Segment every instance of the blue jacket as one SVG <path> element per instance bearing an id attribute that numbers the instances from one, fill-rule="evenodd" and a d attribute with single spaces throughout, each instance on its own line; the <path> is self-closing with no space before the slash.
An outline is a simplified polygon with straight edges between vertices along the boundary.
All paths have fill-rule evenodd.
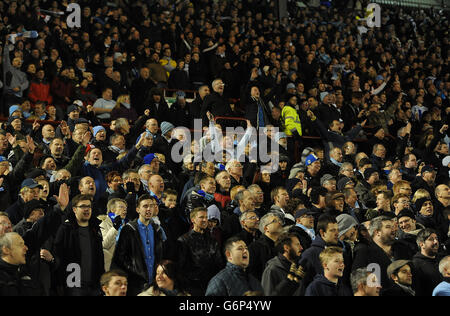
<path id="1" fill-rule="evenodd" d="M 337 284 L 334 283 L 325 278 L 324 274 L 316 275 L 312 283 L 307 287 L 306 291 L 305 296 L 352 296 L 352 293 L 350 289 L 342 283 L 340 278 Z"/>
<path id="2" fill-rule="evenodd" d="M 450 278 L 444 278 L 444 282 L 443 280 L 433 291 L 432 296 L 450 296 Z"/>
<path id="3" fill-rule="evenodd" d="M 208 284 L 205 296 L 243 296 L 244 293 L 248 291 L 257 291 L 264 292 L 260 282 L 252 275 L 247 271 L 242 268 L 235 265 L 229 262 L 228 261 L 226 267 L 213 277 Z"/>

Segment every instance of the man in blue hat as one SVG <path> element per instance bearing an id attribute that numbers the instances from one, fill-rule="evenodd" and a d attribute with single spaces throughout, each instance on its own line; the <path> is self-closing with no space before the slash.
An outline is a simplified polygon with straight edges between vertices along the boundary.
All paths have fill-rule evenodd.
<path id="1" fill-rule="evenodd" d="M 173 147 L 180 141 L 172 137 L 172 133 L 175 127 L 172 123 L 166 121 L 162 121 L 160 125 L 161 133 L 155 140 L 153 145 L 154 153 L 160 153 L 164 155 L 166 159 L 166 163 L 169 169 L 173 171 L 175 175 L 181 172 L 182 161 L 180 154 L 179 156 L 179 162 L 175 162 L 173 157 L 172 152 Z"/>
<path id="2" fill-rule="evenodd" d="M 24 207 L 26 203 L 34 199 L 37 200 L 39 199 L 39 194 L 42 187 L 40 184 L 33 179 L 27 177 L 21 184 L 20 188 L 20 192 L 18 196 L 18 200 L 8 208 L 7 207 L 6 211 L 13 226 L 15 225 L 23 219 L 24 215 Z"/>

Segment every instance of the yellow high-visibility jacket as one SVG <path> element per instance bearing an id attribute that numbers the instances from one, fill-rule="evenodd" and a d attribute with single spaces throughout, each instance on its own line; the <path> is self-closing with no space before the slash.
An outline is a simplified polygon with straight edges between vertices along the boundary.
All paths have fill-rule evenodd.
<path id="1" fill-rule="evenodd" d="M 302 129 L 301 122 L 299 116 L 297 112 L 293 107 L 287 105 L 285 106 L 284 106 L 281 113 L 281 117 L 284 131 L 286 135 L 291 136 L 292 136 L 293 132 L 291 131 L 296 130 L 301 137 L 302 135 Z"/>

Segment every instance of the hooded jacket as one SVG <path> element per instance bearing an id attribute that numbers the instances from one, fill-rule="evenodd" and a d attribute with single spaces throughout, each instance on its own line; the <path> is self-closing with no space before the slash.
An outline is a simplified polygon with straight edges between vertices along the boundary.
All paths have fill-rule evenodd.
<path id="1" fill-rule="evenodd" d="M 343 284 L 342 279 L 339 279 L 337 284 L 334 283 L 325 278 L 324 274 L 316 275 L 313 281 L 306 289 L 305 296 L 352 296 L 352 292 L 348 287 Z"/>
<path id="2" fill-rule="evenodd" d="M 316 275 L 323 274 L 323 268 L 319 258 L 320 253 L 329 245 L 325 242 L 320 235 L 317 235 L 314 241 L 312 241 L 311 247 L 303 252 L 300 259 L 299 264 L 305 268 L 306 274 L 303 281 L 306 288 L 310 283 L 311 283 Z M 345 267 L 343 276 L 341 279 L 348 287 L 350 283 L 350 277 L 352 262 L 352 251 L 350 245 L 342 241 L 338 241 L 338 245 L 334 245 L 342 248 L 344 252 L 343 253 Z"/>
<path id="3" fill-rule="evenodd" d="M 124 226 L 121 231 L 114 253 L 111 263 L 111 268 L 117 268 L 125 271 L 128 275 L 128 285 L 127 296 L 136 296 L 149 286 L 153 280 L 149 280 L 149 277 L 145 260 L 144 250 L 138 227 L 138 219 L 135 219 Z M 155 258 L 155 266 L 163 258 L 163 244 L 162 231 L 153 223 L 151 223 L 154 232 L 155 250 L 154 248 Z"/>
<path id="4" fill-rule="evenodd" d="M 431 258 L 425 256 L 419 252 L 414 255 L 412 262 L 414 266 L 413 271 L 413 285 L 416 292 L 416 296 L 431 296 L 435 287 L 441 282 L 443 278 L 439 271 L 439 260 Z"/>
<path id="5" fill-rule="evenodd" d="M 292 263 L 283 256 L 280 254 L 267 262 L 265 269 L 262 276 L 262 284 L 264 291 L 265 296 L 296 296 L 300 295 L 301 284 L 298 283 L 287 278 Z"/>

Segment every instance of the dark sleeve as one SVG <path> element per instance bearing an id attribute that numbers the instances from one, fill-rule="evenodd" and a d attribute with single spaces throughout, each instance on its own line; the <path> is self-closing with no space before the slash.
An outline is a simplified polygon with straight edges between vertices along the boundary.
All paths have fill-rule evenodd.
<path id="1" fill-rule="evenodd" d="M 358 269 L 359 268 L 366 268 L 368 264 L 368 259 L 369 251 L 368 247 L 364 245 L 360 245 L 360 247 L 355 248 L 354 259 L 353 257 L 352 271 L 354 271 Z"/>

